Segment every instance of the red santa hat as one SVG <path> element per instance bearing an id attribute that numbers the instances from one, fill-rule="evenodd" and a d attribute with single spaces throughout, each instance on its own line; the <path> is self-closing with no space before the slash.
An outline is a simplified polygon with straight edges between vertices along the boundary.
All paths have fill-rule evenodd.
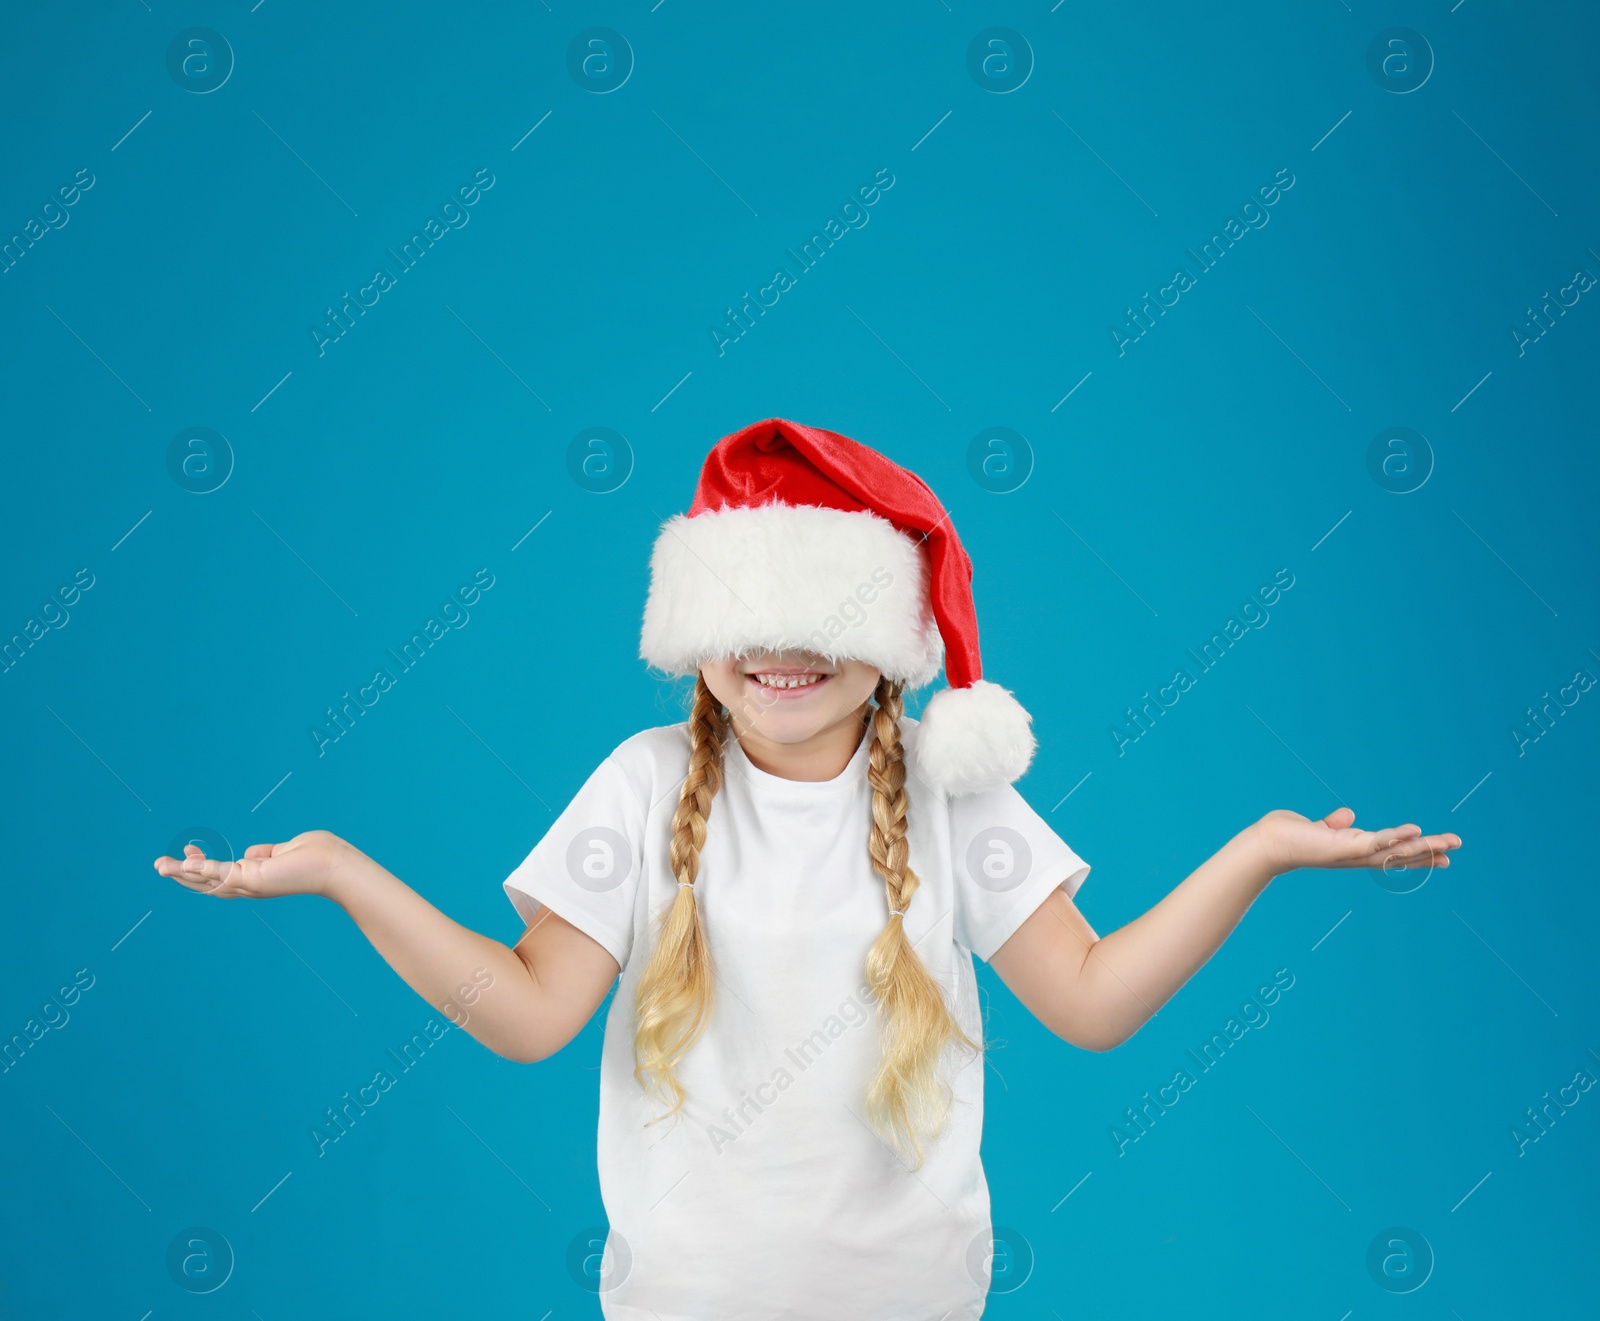
<path id="1" fill-rule="evenodd" d="M 692 676 L 704 660 L 764 650 L 809 650 L 835 660 L 858 659 L 913 690 L 934 680 L 943 662 L 948 686 L 927 702 L 913 747 L 914 769 L 922 779 L 950 793 L 975 792 L 1013 782 L 1027 769 L 1035 747 L 1028 714 L 1008 690 L 983 679 L 971 583 L 972 566 L 938 497 L 913 473 L 844 435 L 775 418 L 754 423 L 721 439 L 706 458 L 690 513 L 667 519 L 655 542 L 641 638 L 641 658 L 665 672 Z"/>

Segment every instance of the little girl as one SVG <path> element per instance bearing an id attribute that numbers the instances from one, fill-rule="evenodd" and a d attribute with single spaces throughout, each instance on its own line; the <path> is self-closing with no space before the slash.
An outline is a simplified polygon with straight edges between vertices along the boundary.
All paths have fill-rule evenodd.
<path id="1" fill-rule="evenodd" d="M 599 1179 L 610 1226 L 599 1289 L 604 1314 L 615 1321 L 971 1321 L 983 1313 L 992 1251 L 988 1188 L 980 1161 L 983 1031 L 972 955 L 982 958 L 1051 1032 L 1084 1049 L 1106 1050 L 1129 1038 L 1211 956 L 1274 876 L 1298 867 L 1444 867 L 1461 840 L 1408 825 L 1367 833 L 1343 806 L 1317 822 L 1281 809 L 1245 828 L 1145 915 L 1101 939 L 1072 902 L 1089 868 L 1012 787 L 1034 753 L 1029 716 L 1007 690 L 982 679 L 968 559 L 936 496 L 914 475 L 845 436 L 772 418 L 723 438 L 707 457 L 692 510 L 662 526 L 654 550 L 640 655 L 662 671 L 696 678 L 688 722 L 638 733 L 611 752 L 503 887 L 527 928 L 512 948 L 461 927 L 352 845 L 323 830 L 249 848 L 240 861 L 159 858 L 159 873 L 219 897 L 323 894 L 343 907 L 398 974 L 495 1052 L 523 1062 L 544 1060 L 574 1038 L 621 976 L 606 1022 L 600 1082 Z M 947 681 L 916 721 L 902 715 L 903 692 L 929 683 L 943 666 Z"/>

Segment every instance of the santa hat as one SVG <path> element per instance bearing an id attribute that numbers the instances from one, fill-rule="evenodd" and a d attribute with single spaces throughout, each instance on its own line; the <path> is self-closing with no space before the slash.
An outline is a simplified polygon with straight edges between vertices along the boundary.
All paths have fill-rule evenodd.
<path id="1" fill-rule="evenodd" d="M 764 650 L 809 650 L 834 660 L 859 659 L 914 690 L 936 678 L 942 659 L 948 685 L 926 703 L 915 744 L 915 771 L 920 778 L 950 793 L 974 792 L 1011 783 L 1027 769 L 1035 747 L 1028 714 L 1008 690 L 983 679 L 971 586 L 972 566 L 938 498 L 916 475 L 846 436 L 780 419 L 766 419 L 719 440 L 705 460 L 692 508 L 663 524 L 654 546 L 640 657 L 669 674 L 692 675 L 704 660 Z"/>

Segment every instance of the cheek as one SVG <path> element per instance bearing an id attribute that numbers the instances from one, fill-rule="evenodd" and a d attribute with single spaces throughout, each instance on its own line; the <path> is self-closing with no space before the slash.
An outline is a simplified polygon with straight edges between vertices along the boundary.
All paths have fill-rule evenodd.
<path id="1" fill-rule="evenodd" d="M 853 710 L 871 698 L 881 677 L 880 672 L 863 662 L 849 661 L 844 664 L 838 677 L 835 681 L 837 693 L 845 710 Z"/>
<path id="2" fill-rule="evenodd" d="M 744 695 L 744 681 L 735 671 L 735 663 L 731 660 L 702 663 L 700 672 L 712 694 L 726 707 Z"/>

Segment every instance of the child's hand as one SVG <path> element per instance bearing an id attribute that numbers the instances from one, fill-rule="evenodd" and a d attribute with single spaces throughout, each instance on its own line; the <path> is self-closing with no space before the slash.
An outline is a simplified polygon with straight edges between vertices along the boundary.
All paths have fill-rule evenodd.
<path id="1" fill-rule="evenodd" d="M 1462 840 L 1454 834 L 1423 836 L 1419 826 L 1412 824 L 1371 832 L 1353 828 L 1354 812 L 1342 806 L 1318 822 L 1288 810 L 1272 810 L 1249 830 L 1273 876 L 1301 867 L 1324 868 L 1373 867 L 1387 870 L 1449 866 L 1448 852 L 1459 847 Z"/>
<path id="2" fill-rule="evenodd" d="M 266 898 L 297 894 L 328 894 L 333 883 L 353 859 L 362 856 L 353 846 L 328 831 L 312 830 L 280 844 L 258 844 L 250 846 L 239 861 L 207 860 L 201 848 L 187 844 L 183 861 L 165 855 L 154 862 L 155 870 L 187 888 L 226 898 L 239 897 Z"/>

